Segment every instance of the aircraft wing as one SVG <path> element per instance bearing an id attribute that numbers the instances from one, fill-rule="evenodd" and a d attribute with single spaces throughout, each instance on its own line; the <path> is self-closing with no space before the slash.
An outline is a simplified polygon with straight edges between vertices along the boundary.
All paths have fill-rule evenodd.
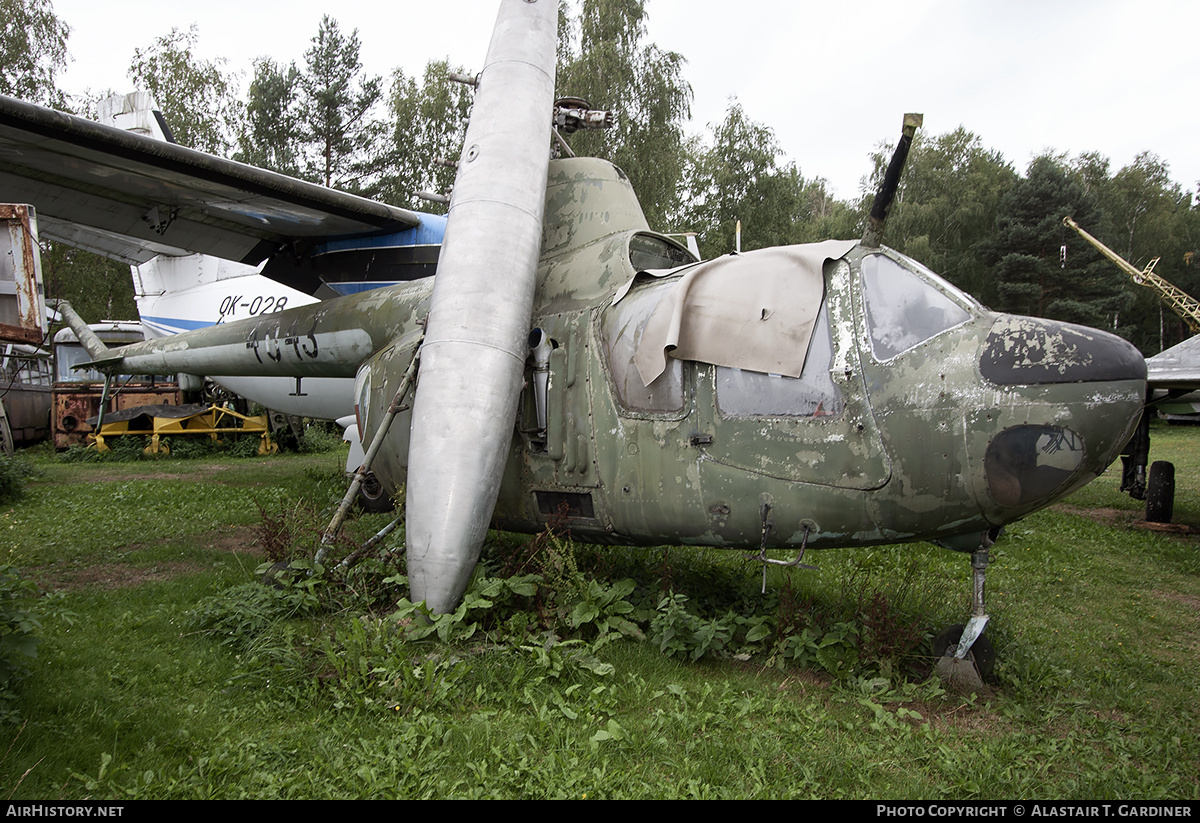
<path id="1" fill-rule="evenodd" d="M 37 209 L 40 235 L 132 264 L 141 264 L 157 254 L 202 253 L 249 264 L 258 264 L 283 245 L 303 246 L 329 240 L 398 231 L 421 224 L 421 214 L 391 206 L 0 95 L 0 188 L 5 202 L 28 203 Z"/>
<path id="2" fill-rule="evenodd" d="M 1147 359 L 1148 383 L 1152 389 L 1200 389 L 1200 335 L 1197 335 L 1153 357 Z"/>

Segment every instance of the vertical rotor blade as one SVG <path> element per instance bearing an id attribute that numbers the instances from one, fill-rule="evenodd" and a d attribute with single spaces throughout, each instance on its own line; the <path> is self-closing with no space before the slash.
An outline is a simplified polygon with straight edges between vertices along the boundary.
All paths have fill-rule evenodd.
<path id="1" fill-rule="evenodd" d="M 486 64 L 481 74 L 457 174 L 431 305 L 414 403 L 407 495 L 407 557 L 412 597 L 440 613 L 454 610 L 463 595 L 486 535 L 511 442 L 522 381 L 540 248 L 554 96 L 557 0 L 504 0 L 500 8 Z"/>

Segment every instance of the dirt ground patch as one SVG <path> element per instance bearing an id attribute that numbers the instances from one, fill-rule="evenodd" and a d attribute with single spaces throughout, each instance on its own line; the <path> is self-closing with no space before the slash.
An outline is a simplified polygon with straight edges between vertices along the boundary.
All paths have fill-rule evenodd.
<path id="1" fill-rule="evenodd" d="M 1155 590 L 1150 593 L 1155 597 L 1165 601 L 1178 603 L 1200 612 L 1200 598 L 1186 593 L 1171 591 Z"/>
<path id="2" fill-rule="evenodd" d="M 1200 534 L 1200 529 L 1191 524 L 1179 522 L 1171 523 L 1153 523 L 1143 519 L 1144 514 L 1141 510 L 1131 511 L 1108 507 L 1084 507 L 1061 503 L 1050 507 L 1050 510 L 1086 517 L 1102 524 L 1109 526 L 1141 529 L 1179 535 L 1189 535 Z"/>
<path id="3" fill-rule="evenodd" d="M 1139 514 L 1114 508 L 1102 507 L 1083 507 L 1060 503 L 1050 507 L 1051 510 L 1087 517 L 1103 524 L 1112 526 L 1123 525 L 1128 526 L 1138 519 Z"/>
<path id="4" fill-rule="evenodd" d="M 27 573 L 45 589 L 51 591 L 68 591 L 92 588 L 113 589 L 132 587 L 146 583 L 172 579 L 178 576 L 203 570 L 205 565 L 187 561 L 162 561 L 145 564 L 138 562 L 138 552 L 170 541 L 164 540 L 153 543 L 133 543 L 124 550 L 130 562 L 113 562 L 94 564 L 82 569 L 62 566 L 31 567 Z M 261 554 L 253 529 L 246 527 L 232 527 L 197 536 L 197 543 L 213 551 L 252 555 Z"/>
<path id="5" fill-rule="evenodd" d="M 89 482 L 125 482 L 133 480 L 174 481 L 192 481 L 203 480 L 226 470 L 229 466 L 210 463 L 198 463 L 194 471 L 184 472 L 167 472 L 144 469 L 138 470 L 139 463 L 130 463 L 111 470 L 86 476 L 81 475 L 58 478 L 55 482 L 68 483 Z"/>

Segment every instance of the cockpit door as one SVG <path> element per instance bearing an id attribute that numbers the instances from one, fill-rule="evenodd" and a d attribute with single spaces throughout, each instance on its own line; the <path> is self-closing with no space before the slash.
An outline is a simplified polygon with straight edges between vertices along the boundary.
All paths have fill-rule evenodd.
<path id="1" fill-rule="evenodd" d="M 892 469 L 867 397 L 856 339 L 849 264 L 844 259 L 826 262 L 821 308 L 809 342 L 802 375 L 796 378 L 704 364 L 697 368 L 696 390 L 697 432 L 693 442 L 705 459 L 782 480 L 861 490 L 878 489 L 888 482 Z"/>

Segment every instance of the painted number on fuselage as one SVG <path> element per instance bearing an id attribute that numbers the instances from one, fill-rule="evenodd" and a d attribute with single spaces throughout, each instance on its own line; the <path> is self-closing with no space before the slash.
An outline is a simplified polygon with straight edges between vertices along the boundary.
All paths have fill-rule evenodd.
<path id="1" fill-rule="evenodd" d="M 288 301 L 287 296 L 256 296 L 251 299 L 243 299 L 243 295 L 227 295 L 222 301 L 220 308 L 220 317 L 217 324 L 242 317 L 249 317 L 263 315 L 284 310 Z"/>
<path id="2" fill-rule="evenodd" d="M 280 363 L 283 359 L 289 347 L 294 351 L 296 359 L 302 362 L 307 358 L 314 359 L 318 358 L 319 349 L 316 337 L 313 331 L 303 335 L 291 335 L 282 339 L 268 332 L 260 338 L 257 329 L 246 342 L 246 348 L 253 351 L 259 363 L 263 363 L 263 355 L 273 362 Z"/>

